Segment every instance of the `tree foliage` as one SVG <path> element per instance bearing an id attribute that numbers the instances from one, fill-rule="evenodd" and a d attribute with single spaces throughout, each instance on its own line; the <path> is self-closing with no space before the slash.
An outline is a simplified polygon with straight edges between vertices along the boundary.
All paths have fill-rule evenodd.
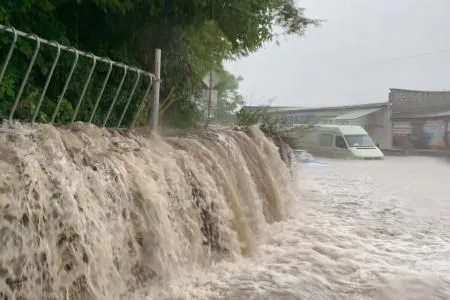
<path id="1" fill-rule="evenodd" d="M 314 124 L 309 124 L 301 126 L 293 126 L 285 122 L 285 120 L 279 115 L 270 110 L 270 105 L 253 108 L 246 108 L 244 107 L 239 110 L 236 115 L 236 123 L 241 130 L 248 130 L 249 127 L 257 125 L 266 136 L 274 140 L 279 147 L 283 143 L 294 149 L 302 149 L 304 146 L 304 136 L 310 129 L 314 127 Z"/>
<path id="2" fill-rule="evenodd" d="M 302 34 L 307 25 L 315 25 L 316 21 L 305 17 L 303 9 L 296 7 L 293 0 L 85 0 L 3 0 L 0 4 L 0 23 L 14 26 L 23 31 L 36 33 L 40 36 L 87 51 L 148 70 L 152 70 L 153 62 L 153 49 L 162 48 L 162 71 L 161 100 L 167 99 L 170 94 L 175 99 L 165 113 L 165 117 L 172 120 L 178 120 L 178 126 L 189 126 L 198 116 L 192 100 L 201 87 L 201 79 L 211 69 L 222 70 L 222 62 L 227 59 L 231 59 L 250 54 L 275 37 L 274 30 L 276 26 L 283 28 L 285 34 Z M 6 106 L 11 104 L 27 62 L 33 51 L 33 42 L 28 41 L 18 44 L 19 57 L 7 74 L 0 88 L 0 96 L 2 103 L 0 114 L 5 115 Z M 32 98 L 29 102 L 31 106 L 37 103 L 33 96 L 42 88 L 51 63 L 51 52 L 39 54 L 31 81 L 24 95 Z M 81 90 L 84 83 L 85 76 L 89 69 L 89 61 L 83 61 L 74 78 L 75 85 L 64 100 L 65 109 L 69 110 L 74 108 L 77 91 Z M 40 120 L 46 120 L 65 79 L 61 75 L 50 90 Z M 225 79 L 222 89 L 222 97 L 235 100 L 223 102 L 229 109 L 233 109 L 237 99 L 235 94 L 226 90 L 236 90 L 236 84 L 227 73 L 222 73 Z M 98 88 L 92 87 L 88 93 L 86 103 L 80 113 L 88 115 L 87 109 L 92 108 Z M 3 33 L 0 33 L 0 60 L 5 56 L 10 42 Z M 72 57 L 62 57 L 61 73 L 69 70 Z M 112 81 L 117 84 L 121 76 L 113 76 Z M 100 69 L 100 77 L 106 73 L 107 68 Z M 103 112 L 108 109 L 106 104 L 99 108 Z M 189 116 L 187 122 L 179 121 L 185 116 Z M 57 117 L 63 122 L 67 119 L 61 115 Z M 113 119 L 117 119 L 118 112 L 113 112 Z"/>
<path id="3" fill-rule="evenodd" d="M 229 72 L 223 68 L 218 70 L 219 83 L 217 87 L 218 95 L 218 101 L 217 106 L 215 112 L 215 119 L 219 121 L 230 121 L 235 120 L 235 112 L 244 104 L 244 100 L 242 95 L 238 91 L 239 86 L 239 82 L 244 79 L 241 77 L 237 77 Z"/>

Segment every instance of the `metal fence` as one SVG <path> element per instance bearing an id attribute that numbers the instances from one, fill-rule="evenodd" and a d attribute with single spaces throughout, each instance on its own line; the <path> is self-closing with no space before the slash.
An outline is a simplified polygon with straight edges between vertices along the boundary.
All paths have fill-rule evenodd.
<path id="1" fill-rule="evenodd" d="M 33 34 L 26 33 L 9 26 L 0 25 L 0 63 L 3 57 L 3 65 L 0 65 L 0 108 L 3 114 L 2 119 L 9 120 L 9 124 L 13 124 L 14 119 L 32 123 L 71 124 L 76 121 L 90 122 L 99 126 L 118 129 L 134 127 L 144 108 L 149 105 L 150 94 L 153 86 L 153 109 L 151 126 L 155 129 L 158 121 L 159 99 L 160 49 L 155 50 L 155 74 L 146 71 L 105 57 L 100 57 L 59 43 L 55 41 L 50 41 Z M 18 61 L 14 61 L 15 54 Z"/>

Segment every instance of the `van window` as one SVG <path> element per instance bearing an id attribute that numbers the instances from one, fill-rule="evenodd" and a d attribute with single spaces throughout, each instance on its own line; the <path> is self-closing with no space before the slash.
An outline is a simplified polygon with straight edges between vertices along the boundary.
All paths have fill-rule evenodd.
<path id="1" fill-rule="evenodd" d="M 345 138 L 347 141 L 349 145 L 349 147 L 375 147 L 375 145 L 373 141 L 370 137 L 369 135 L 346 135 Z"/>
<path id="2" fill-rule="evenodd" d="M 320 146 L 331 147 L 332 147 L 333 143 L 333 136 L 330 134 L 320 134 L 320 137 L 319 142 Z"/>
<path id="3" fill-rule="evenodd" d="M 341 136 L 336 136 L 335 139 L 335 146 L 338 148 L 347 149 L 347 146 L 345 141 L 343 137 Z"/>

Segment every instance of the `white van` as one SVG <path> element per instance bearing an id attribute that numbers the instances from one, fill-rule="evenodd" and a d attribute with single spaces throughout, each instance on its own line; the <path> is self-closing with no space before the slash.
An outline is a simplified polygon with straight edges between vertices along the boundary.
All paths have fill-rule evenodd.
<path id="1" fill-rule="evenodd" d="M 305 147 L 309 152 L 316 155 L 336 157 L 356 158 L 361 159 L 383 159 L 385 154 L 377 147 L 366 131 L 361 126 L 347 125 L 316 125 L 312 128 L 308 129 L 304 137 Z"/>

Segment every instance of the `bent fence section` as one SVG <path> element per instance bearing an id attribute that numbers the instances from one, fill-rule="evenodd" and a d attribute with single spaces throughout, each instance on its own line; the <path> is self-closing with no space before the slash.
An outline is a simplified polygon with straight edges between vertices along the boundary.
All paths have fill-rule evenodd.
<path id="1" fill-rule="evenodd" d="M 139 121 L 146 121 L 144 107 L 149 105 L 150 93 L 153 87 L 153 96 L 154 108 L 158 109 L 159 99 L 159 75 L 160 61 L 155 61 L 155 75 L 139 68 L 81 51 L 75 48 L 63 45 L 55 41 L 50 41 L 33 34 L 26 33 L 9 26 L 0 25 L 0 59 L 4 61 L 0 66 L 0 118 L 11 124 L 16 120 L 29 122 L 33 125 L 37 122 L 55 124 L 71 124 L 76 121 L 88 122 L 99 126 L 117 129 L 131 128 Z M 156 129 L 158 118 L 158 110 L 152 114 L 152 127 Z M 160 50 L 156 49 L 155 60 L 160 60 Z"/>

